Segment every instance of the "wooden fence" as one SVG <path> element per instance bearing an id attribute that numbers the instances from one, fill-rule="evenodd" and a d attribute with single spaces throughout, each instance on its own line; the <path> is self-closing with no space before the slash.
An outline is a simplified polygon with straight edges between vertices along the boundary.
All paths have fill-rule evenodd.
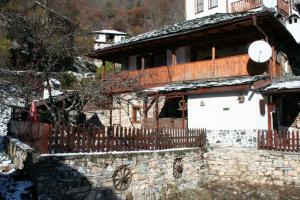
<path id="1" fill-rule="evenodd" d="M 300 152 L 299 135 L 299 131 L 259 131 L 258 134 L 258 148 L 261 149 L 269 150 L 282 151 L 289 151 Z"/>
<path id="2" fill-rule="evenodd" d="M 175 148 L 198 147 L 204 147 L 206 142 L 206 131 L 203 129 L 145 129 L 125 128 L 121 127 L 115 128 L 107 128 L 99 129 L 94 127 L 76 126 L 66 126 L 54 127 L 50 124 L 32 123 L 25 121 L 11 121 L 9 124 L 9 134 L 32 147 L 41 153 L 76 153 L 80 152 L 84 153 L 89 152 L 129 151 L 154 150 L 159 150 Z"/>

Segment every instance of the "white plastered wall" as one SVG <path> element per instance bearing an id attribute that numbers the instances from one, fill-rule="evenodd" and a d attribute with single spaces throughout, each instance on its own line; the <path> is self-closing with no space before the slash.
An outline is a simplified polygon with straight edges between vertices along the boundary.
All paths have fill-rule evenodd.
<path id="1" fill-rule="evenodd" d="M 231 12 L 231 3 L 239 1 L 240 0 L 218 0 L 218 6 L 214 8 L 209 9 L 209 0 L 203 0 L 204 2 L 204 8 L 203 12 L 197 13 L 196 14 L 195 4 L 196 6 L 195 0 L 185 0 L 186 6 L 185 4 L 186 14 L 186 20 L 189 20 L 202 17 L 211 15 L 217 13 L 224 13 Z"/>
<path id="2" fill-rule="evenodd" d="M 298 43 L 300 43 L 300 17 L 294 16 L 286 20 L 285 25 L 286 27 L 290 32 L 293 36 L 297 42 Z"/>
<path id="3" fill-rule="evenodd" d="M 205 128 L 209 130 L 240 130 L 267 129 L 267 109 L 265 105 L 265 114 L 261 116 L 259 101 L 265 98 L 260 94 L 253 94 L 250 90 L 247 94 L 239 92 L 222 93 L 214 94 L 192 95 L 188 96 L 188 128 Z M 238 96 L 244 95 L 245 99 L 244 103 L 239 103 Z"/>

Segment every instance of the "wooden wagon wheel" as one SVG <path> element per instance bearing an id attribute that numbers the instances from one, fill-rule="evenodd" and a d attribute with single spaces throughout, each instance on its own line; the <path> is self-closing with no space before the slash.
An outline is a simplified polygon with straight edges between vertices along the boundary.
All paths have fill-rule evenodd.
<path id="1" fill-rule="evenodd" d="M 173 177 L 176 178 L 180 178 L 182 176 L 183 170 L 182 158 L 176 158 L 173 164 Z"/>
<path id="2" fill-rule="evenodd" d="M 123 191 L 129 188 L 130 185 L 132 180 L 132 174 L 130 170 L 127 166 L 121 166 L 117 169 L 116 169 L 112 177 L 113 181 L 114 188 L 119 191 Z"/>

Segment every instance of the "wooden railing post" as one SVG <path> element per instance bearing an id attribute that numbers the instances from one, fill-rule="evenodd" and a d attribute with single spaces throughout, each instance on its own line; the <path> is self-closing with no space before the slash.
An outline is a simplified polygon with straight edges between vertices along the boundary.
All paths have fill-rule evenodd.
<path id="1" fill-rule="evenodd" d="M 43 148 L 42 153 L 46 153 L 44 154 L 50 153 L 49 150 L 49 137 L 52 125 L 50 124 L 44 124 L 44 136 L 42 142 L 43 140 Z"/>

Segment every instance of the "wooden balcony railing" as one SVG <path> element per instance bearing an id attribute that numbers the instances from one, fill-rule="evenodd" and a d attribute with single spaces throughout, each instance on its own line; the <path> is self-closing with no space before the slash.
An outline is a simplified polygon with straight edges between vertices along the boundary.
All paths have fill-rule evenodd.
<path id="1" fill-rule="evenodd" d="M 288 0 L 277 0 L 277 7 L 278 11 L 280 11 L 288 15 L 289 15 L 289 4 Z"/>
<path id="2" fill-rule="evenodd" d="M 263 6 L 263 0 L 240 0 L 236 2 L 233 2 L 231 5 L 231 11 L 232 13 L 239 12 L 243 12 L 261 7 Z M 277 0 L 277 10 L 286 14 L 289 14 L 289 5 L 288 0 Z"/>
<path id="3" fill-rule="evenodd" d="M 146 69 L 144 70 L 138 70 L 124 71 L 117 75 L 123 78 L 118 81 L 118 84 L 114 84 L 113 92 L 124 92 L 125 90 L 129 90 L 124 84 L 125 80 L 132 80 L 137 79 L 137 80 L 142 88 L 147 88 L 154 87 L 176 82 L 190 81 L 204 79 L 221 78 L 225 77 L 240 76 L 244 76 L 249 75 L 249 56 L 245 54 L 246 55 L 241 55 L 211 60 L 193 62 L 171 66 L 166 66 Z"/>
<path id="4" fill-rule="evenodd" d="M 236 2 L 233 2 L 231 5 L 231 11 L 232 13 L 239 12 L 243 12 L 260 7 L 264 4 L 261 3 L 264 1 L 260 0 L 240 0 Z"/>

